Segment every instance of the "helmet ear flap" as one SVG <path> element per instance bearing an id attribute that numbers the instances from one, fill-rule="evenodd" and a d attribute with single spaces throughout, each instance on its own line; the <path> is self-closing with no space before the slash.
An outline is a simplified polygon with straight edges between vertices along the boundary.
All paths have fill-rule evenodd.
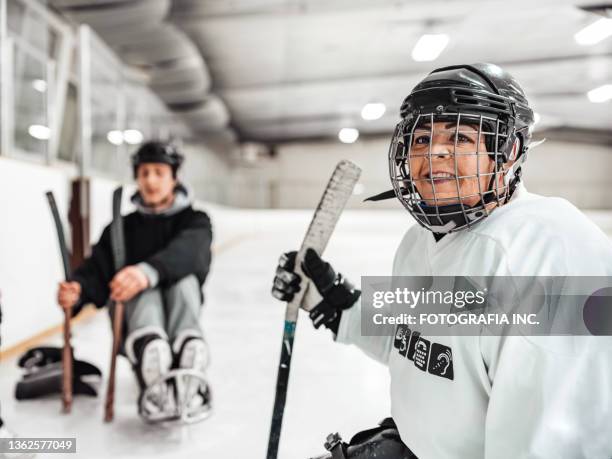
<path id="1" fill-rule="evenodd" d="M 516 132 L 513 128 L 509 133 L 507 138 L 501 151 L 503 154 L 503 163 L 512 162 L 517 160 L 524 152 L 524 140 L 521 132 Z"/>
<path id="2" fill-rule="evenodd" d="M 510 150 L 507 161 L 516 161 L 518 158 L 521 152 L 521 143 L 522 143 L 519 137 L 515 135 L 516 136 L 513 136 L 514 139 L 510 148 Z"/>
<path id="3" fill-rule="evenodd" d="M 403 135 L 403 123 L 400 122 L 395 128 L 392 136 L 391 143 L 389 149 L 389 156 L 395 163 L 395 165 L 399 167 L 404 161 L 404 153 L 405 143 Z"/>

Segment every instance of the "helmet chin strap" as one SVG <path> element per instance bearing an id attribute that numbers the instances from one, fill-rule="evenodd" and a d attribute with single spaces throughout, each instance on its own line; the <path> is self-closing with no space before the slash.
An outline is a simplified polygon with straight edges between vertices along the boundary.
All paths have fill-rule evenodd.
<path id="1" fill-rule="evenodd" d="M 457 204 L 453 204 L 441 206 L 430 206 L 422 203 L 419 205 L 415 204 L 413 207 L 416 214 L 425 214 L 433 233 L 442 234 L 448 233 L 458 227 L 470 225 L 483 217 L 485 213 L 484 209 L 477 207 L 479 205 L 471 206 Z"/>

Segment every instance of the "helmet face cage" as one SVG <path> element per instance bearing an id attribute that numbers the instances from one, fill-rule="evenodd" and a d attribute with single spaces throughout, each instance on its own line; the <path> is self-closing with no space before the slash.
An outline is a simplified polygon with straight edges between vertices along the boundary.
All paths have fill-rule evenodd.
<path id="1" fill-rule="evenodd" d="M 494 116 L 460 113 L 431 112 L 415 114 L 407 117 L 397 125 L 391 142 L 389 154 L 390 178 L 397 197 L 404 206 L 422 226 L 436 233 L 449 233 L 468 228 L 488 216 L 493 207 L 502 205 L 509 197 L 509 181 L 503 166 L 510 158 L 515 136 L 512 123 L 505 122 Z M 453 177 L 456 193 L 450 192 L 447 185 L 444 194 L 440 190 L 441 186 L 431 174 L 435 171 L 432 158 L 438 156 L 449 156 L 453 161 Z M 423 157 L 430 172 L 428 177 L 415 177 L 411 171 L 411 162 L 422 161 Z M 460 176 L 460 158 L 473 160 L 476 166 L 475 172 Z M 435 135 L 444 134 L 447 146 L 444 152 L 433 151 Z M 482 170 L 481 157 L 489 157 L 492 161 L 493 169 Z M 470 144 L 460 143 L 467 135 L 475 141 Z M 416 143 L 422 139 L 428 139 L 427 144 Z M 437 129 L 443 124 L 444 130 Z M 473 189 L 466 193 L 465 188 Z M 483 141 L 487 148 L 482 148 Z"/>

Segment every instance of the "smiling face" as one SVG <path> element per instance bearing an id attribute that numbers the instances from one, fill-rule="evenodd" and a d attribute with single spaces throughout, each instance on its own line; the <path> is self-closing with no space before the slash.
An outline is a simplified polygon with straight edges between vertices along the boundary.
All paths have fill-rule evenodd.
<path id="1" fill-rule="evenodd" d="M 162 210 L 168 207 L 172 204 L 174 196 L 174 190 L 177 183 L 170 165 L 163 163 L 144 163 L 138 166 L 136 178 L 140 194 L 146 206 L 156 210 Z"/>
<path id="2" fill-rule="evenodd" d="M 409 158 L 410 175 L 421 198 L 430 206 L 441 206 L 462 203 L 468 206 L 474 206 L 482 199 L 482 193 L 489 191 L 492 176 L 495 171 L 494 162 L 488 154 L 484 134 L 479 135 L 479 125 L 465 124 L 458 125 L 454 122 L 434 122 L 433 127 L 428 123 L 419 125 L 414 132 Z M 499 173 L 498 187 L 503 187 L 502 175 Z"/>

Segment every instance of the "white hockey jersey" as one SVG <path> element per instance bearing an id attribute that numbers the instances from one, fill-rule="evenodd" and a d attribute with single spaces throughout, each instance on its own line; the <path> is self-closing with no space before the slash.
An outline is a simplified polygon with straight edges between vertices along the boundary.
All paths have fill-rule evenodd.
<path id="1" fill-rule="evenodd" d="M 425 370 L 393 347 L 393 337 L 370 337 L 361 335 L 360 302 L 342 315 L 337 341 L 355 344 L 368 354 L 388 366 L 391 377 L 390 389 L 392 412 L 403 440 L 420 459 L 468 459 L 571 458 L 612 459 L 612 339 L 608 337 L 570 337 L 420 336 L 426 360 L 435 358 L 441 351 L 451 356 L 451 369 L 442 377 Z M 393 266 L 394 276 L 428 275 L 435 276 L 612 276 L 612 244 L 609 238 L 572 205 L 563 199 L 537 196 L 520 187 L 513 199 L 470 230 L 448 234 L 437 243 L 429 231 L 417 225 L 409 229 L 397 250 Z"/>

